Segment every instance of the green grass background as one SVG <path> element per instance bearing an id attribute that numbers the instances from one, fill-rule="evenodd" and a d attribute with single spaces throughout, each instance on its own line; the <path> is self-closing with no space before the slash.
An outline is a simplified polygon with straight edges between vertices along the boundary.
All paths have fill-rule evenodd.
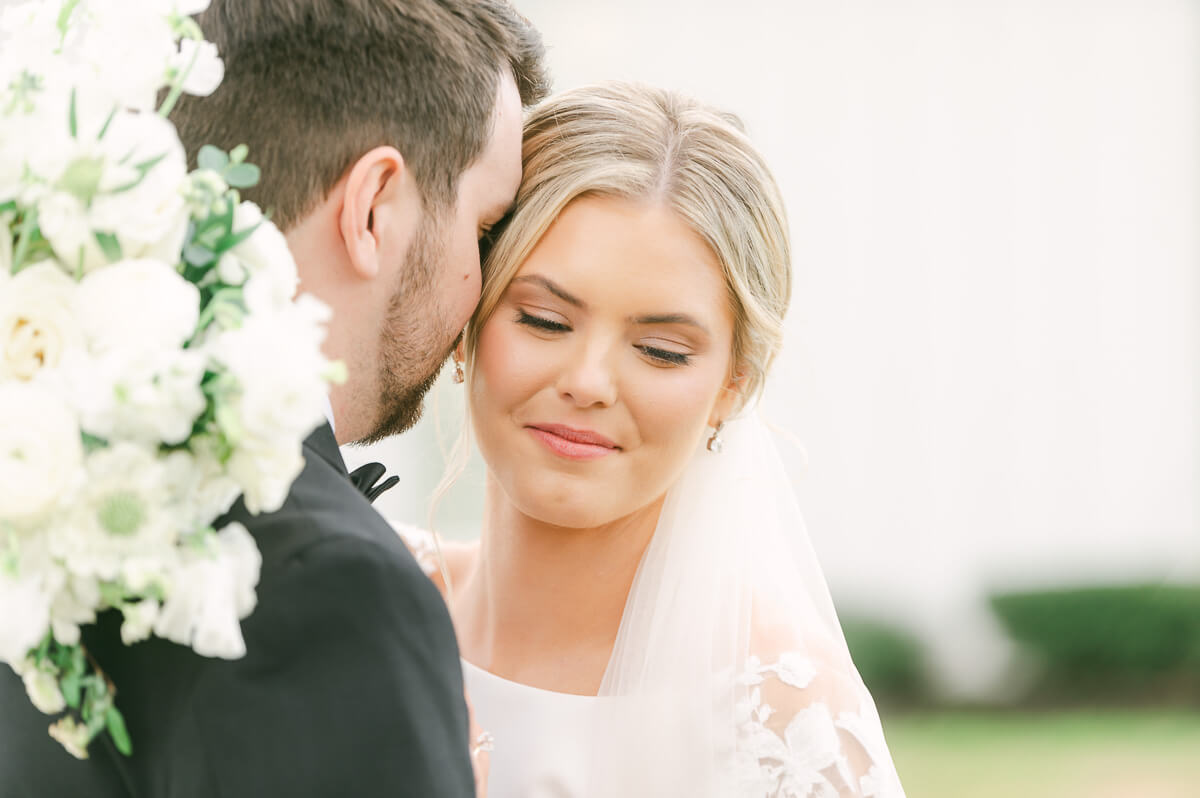
<path id="1" fill-rule="evenodd" d="M 908 798 L 1200 798 L 1200 712 L 1179 710 L 1079 710 L 1058 712 L 940 712 L 905 714 L 884 713 L 884 727 Z"/>

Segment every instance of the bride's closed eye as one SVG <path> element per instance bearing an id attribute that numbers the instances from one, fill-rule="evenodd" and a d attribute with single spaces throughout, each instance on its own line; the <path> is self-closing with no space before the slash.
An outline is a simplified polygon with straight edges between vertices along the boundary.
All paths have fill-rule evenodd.
<path id="1" fill-rule="evenodd" d="M 635 347 L 656 365 L 663 366 L 688 366 L 691 361 L 691 355 L 658 347 L 644 344 L 640 344 Z"/>
<path id="2" fill-rule="evenodd" d="M 518 309 L 518 314 L 516 319 L 517 323 L 542 331 L 555 333 L 568 332 L 572 329 L 568 325 L 548 318 L 531 314 L 522 309 Z"/>

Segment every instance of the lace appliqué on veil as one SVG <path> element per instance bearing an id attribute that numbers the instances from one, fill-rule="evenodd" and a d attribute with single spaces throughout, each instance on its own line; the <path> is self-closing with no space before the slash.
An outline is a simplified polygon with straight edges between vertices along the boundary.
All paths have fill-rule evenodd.
<path id="1" fill-rule="evenodd" d="M 845 690 L 851 701 L 841 700 L 842 690 L 830 690 L 821 681 L 821 672 L 812 660 L 799 653 L 785 653 L 772 663 L 764 663 L 752 656 L 737 684 L 746 691 L 736 707 L 737 733 L 735 764 L 739 795 L 756 798 L 903 798 L 904 794 L 893 767 L 873 707 L 854 700 L 858 689 Z"/>

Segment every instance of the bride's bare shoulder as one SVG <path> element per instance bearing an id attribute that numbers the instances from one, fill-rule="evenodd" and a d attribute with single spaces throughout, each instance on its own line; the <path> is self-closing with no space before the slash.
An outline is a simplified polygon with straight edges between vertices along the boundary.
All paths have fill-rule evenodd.
<path id="1" fill-rule="evenodd" d="M 460 585 L 474 565 L 479 546 L 478 541 L 464 542 L 440 540 L 435 540 L 434 534 L 428 530 L 400 523 L 393 523 L 393 526 L 422 569 L 444 594 L 446 587 L 438 557 L 438 542 L 451 582 Z"/>

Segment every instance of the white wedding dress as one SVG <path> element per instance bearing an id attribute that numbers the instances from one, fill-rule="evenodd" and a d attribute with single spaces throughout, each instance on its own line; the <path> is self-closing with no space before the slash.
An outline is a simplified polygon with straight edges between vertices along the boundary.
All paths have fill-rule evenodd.
<path id="1" fill-rule="evenodd" d="M 464 661 L 464 676 L 478 724 L 493 735 L 488 798 L 886 798 L 904 797 L 872 699 L 850 659 L 820 568 L 807 537 L 792 490 L 765 424 L 752 415 L 725 426 L 723 454 L 708 453 L 701 444 L 678 484 L 669 491 L 655 534 L 641 561 L 628 598 L 612 654 L 597 697 L 561 694 L 506 680 Z M 432 535 L 406 527 L 400 531 L 426 570 L 438 568 Z"/>

